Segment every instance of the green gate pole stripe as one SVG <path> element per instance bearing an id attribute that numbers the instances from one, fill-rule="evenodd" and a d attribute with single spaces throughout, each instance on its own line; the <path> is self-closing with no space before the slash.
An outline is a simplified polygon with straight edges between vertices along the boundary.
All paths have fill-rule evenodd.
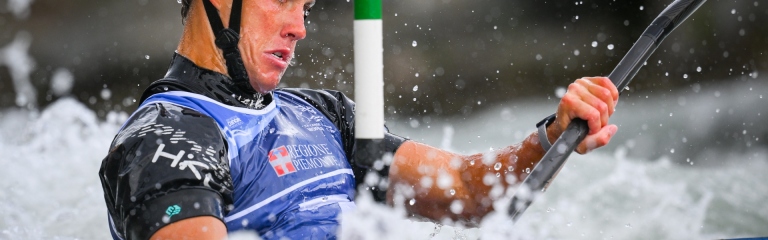
<path id="1" fill-rule="evenodd" d="M 354 2 L 355 16 L 355 20 L 374 19 L 382 19 L 382 4 L 381 0 L 355 0 Z"/>

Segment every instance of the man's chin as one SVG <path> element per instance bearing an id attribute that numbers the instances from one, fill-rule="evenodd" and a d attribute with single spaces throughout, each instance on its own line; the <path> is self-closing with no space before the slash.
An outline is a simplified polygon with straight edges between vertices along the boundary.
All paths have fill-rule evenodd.
<path id="1" fill-rule="evenodd" d="M 279 79 L 275 81 L 265 82 L 255 81 L 251 80 L 251 86 L 258 92 L 264 94 L 272 91 L 276 88 L 280 81 L 279 82 Z"/>

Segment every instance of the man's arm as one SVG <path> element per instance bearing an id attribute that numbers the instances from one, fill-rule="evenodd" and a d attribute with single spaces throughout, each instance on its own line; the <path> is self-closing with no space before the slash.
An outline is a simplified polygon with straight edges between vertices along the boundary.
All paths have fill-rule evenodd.
<path id="1" fill-rule="evenodd" d="M 203 216 L 201 217 L 197 217 L 185 219 L 166 226 L 160 229 L 151 236 L 150 240 L 169 240 L 184 239 L 191 240 L 195 239 L 206 240 L 218 240 L 227 238 L 227 232 L 226 227 L 222 221 L 216 218 L 208 216 Z"/>
<path id="2" fill-rule="evenodd" d="M 232 203 L 232 187 L 227 157 L 227 145 L 219 128 L 213 119 L 194 110 L 167 103 L 153 103 L 136 111 L 115 138 L 109 153 L 103 161 L 99 174 L 104 192 L 108 210 L 112 221 L 111 230 L 119 239 L 148 239 L 155 233 L 172 225 L 184 226 L 193 223 L 197 224 L 201 218 L 205 223 L 192 230 L 209 231 L 213 234 L 220 232 L 228 205 Z"/>
<path id="3" fill-rule="evenodd" d="M 409 141 L 400 146 L 395 155 L 390 171 L 391 184 L 388 193 L 388 203 L 393 204 L 403 204 L 410 213 L 436 220 L 450 218 L 455 220 L 478 221 L 493 209 L 492 202 L 501 197 L 509 185 L 523 179 L 545 153 L 540 144 L 538 133 L 532 133 L 523 142 L 490 153 L 465 156 L 432 147 L 427 145 Z M 577 152 L 582 154 L 606 145 L 618 128 L 614 125 L 609 125 L 608 121 L 618 99 L 618 92 L 613 84 L 606 78 L 582 78 L 570 85 L 558 108 L 556 121 L 547 128 L 547 136 L 550 142 L 554 142 L 562 133 L 573 118 L 587 119 L 590 130 L 589 134 L 577 148 Z"/>

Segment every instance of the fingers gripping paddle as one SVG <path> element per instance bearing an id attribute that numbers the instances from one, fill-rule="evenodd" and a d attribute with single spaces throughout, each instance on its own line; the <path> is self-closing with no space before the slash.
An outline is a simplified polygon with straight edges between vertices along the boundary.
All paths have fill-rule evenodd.
<path id="1" fill-rule="evenodd" d="M 608 77 L 620 91 L 626 87 L 652 53 L 657 49 L 659 45 L 670 33 L 703 4 L 707 0 L 676 0 L 667 7 L 649 26 L 611 73 Z M 544 192 L 564 164 L 568 157 L 586 136 L 589 129 L 586 121 L 579 119 L 573 119 L 566 129 L 523 182 L 513 198 L 508 213 L 515 222 L 532 202 L 537 192 Z"/>

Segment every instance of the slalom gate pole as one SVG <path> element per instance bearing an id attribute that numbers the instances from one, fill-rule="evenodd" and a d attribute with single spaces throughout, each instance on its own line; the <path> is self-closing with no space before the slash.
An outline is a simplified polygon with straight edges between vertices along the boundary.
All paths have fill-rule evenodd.
<path id="1" fill-rule="evenodd" d="M 356 106 L 355 111 L 355 126 L 356 150 L 354 162 L 360 166 L 372 166 L 374 162 L 380 159 L 384 153 L 381 145 L 384 134 L 383 56 L 382 4 L 381 0 L 354 0 L 354 19 L 354 75 L 355 83 L 354 90 Z"/>
<path id="2" fill-rule="evenodd" d="M 608 77 L 621 92 L 629 83 L 650 56 L 658 47 L 661 42 L 678 26 L 702 5 L 707 0 L 676 0 L 669 5 L 649 26 L 611 73 Z M 530 205 L 539 192 L 545 191 L 564 164 L 568 157 L 586 136 L 589 129 L 586 121 L 579 119 L 573 119 L 566 129 L 523 182 L 513 198 L 508 209 L 508 214 L 515 222 Z"/>

